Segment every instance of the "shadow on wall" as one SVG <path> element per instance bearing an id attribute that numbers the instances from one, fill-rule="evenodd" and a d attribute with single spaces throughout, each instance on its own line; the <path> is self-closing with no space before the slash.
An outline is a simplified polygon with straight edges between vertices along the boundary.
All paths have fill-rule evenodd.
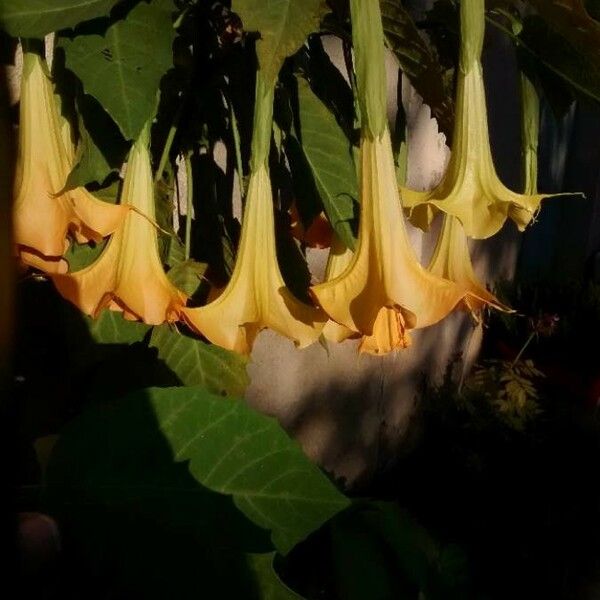
<path id="1" fill-rule="evenodd" d="M 346 342 L 326 350 L 317 344 L 302 351 L 294 350 L 292 343 L 271 332 L 263 332 L 257 340 L 249 369 L 252 382 L 246 397 L 255 408 L 275 416 L 300 442 L 307 453 L 327 470 L 355 485 L 360 485 L 394 461 L 404 445 L 411 443 L 409 427 L 421 383 L 439 378 L 455 355 L 465 354 L 467 367 L 476 359 L 482 330 L 474 330 L 470 317 L 457 313 L 444 320 L 441 324 L 412 334 L 413 344 L 411 348 L 386 357 L 357 356 L 357 342 Z M 508 185 L 518 190 L 520 177 L 519 106 L 515 55 L 513 46 L 496 32 L 490 32 L 485 57 L 491 140 L 499 174 Z M 407 114 L 408 134 L 408 181 L 414 189 L 428 189 L 438 181 L 448 157 L 448 150 L 428 109 L 407 83 L 403 82 L 402 99 Z M 513 277 L 520 239 L 515 227 L 508 225 L 495 239 L 473 243 L 474 266 L 481 280 L 489 284 Z M 436 226 L 427 236 L 409 226 L 410 239 L 420 260 L 425 264 L 436 242 Z M 389 94 L 396 94 L 398 65 L 389 55 L 387 65 Z M 331 40 L 325 45 L 334 65 L 343 65 L 339 47 Z M 313 253 L 309 260 L 313 276 L 323 270 L 323 256 Z M 506 94 L 496 94 L 495 90 L 514 89 L 514 99 L 506 102 Z"/>
<path id="2" fill-rule="evenodd" d="M 391 466 L 411 439 L 409 427 L 419 392 L 424 382 L 436 381 L 453 355 L 462 355 L 467 366 L 474 360 L 478 345 L 479 329 L 475 328 L 469 315 L 459 312 L 449 316 L 443 324 L 411 333 L 413 344 L 409 349 L 381 357 L 357 354 L 358 341 L 348 341 L 339 345 L 330 345 L 329 351 L 317 344 L 300 351 L 294 350 L 292 343 L 269 331 L 262 332 L 257 340 L 249 368 L 251 383 L 246 395 L 250 405 L 263 412 L 275 416 L 300 443 L 306 453 L 328 471 L 352 486 L 367 484 L 374 475 Z"/>

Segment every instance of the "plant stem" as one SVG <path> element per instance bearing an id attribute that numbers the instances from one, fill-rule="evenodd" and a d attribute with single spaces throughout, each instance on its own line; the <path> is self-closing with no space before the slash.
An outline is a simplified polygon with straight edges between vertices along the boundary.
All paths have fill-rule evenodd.
<path id="1" fill-rule="evenodd" d="M 166 139 L 155 176 L 155 184 L 161 179 L 165 166 L 167 162 L 177 129 L 182 110 L 182 105 L 181 103 L 176 111 Z"/>
<path id="2" fill-rule="evenodd" d="M 238 173 L 241 197 L 244 201 L 246 191 L 245 189 L 241 150 L 241 143 L 237 119 L 234 110 L 233 103 L 229 100 L 229 105 L 231 125 L 235 152 L 236 169 Z"/>
<path id="3" fill-rule="evenodd" d="M 538 165 L 538 154 L 540 119 L 540 100 L 534 85 L 522 71 L 520 75 L 521 99 L 521 133 L 522 155 L 522 170 L 524 194 L 537 194 Z"/>
<path id="4" fill-rule="evenodd" d="M 511 364 L 511 369 L 518 363 L 522 356 L 525 351 L 529 345 L 536 335 L 536 332 L 532 332 L 520 350 L 516 357 Z"/>
<path id="5" fill-rule="evenodd" d="M 191 229 L 193 214 L 193 176 L 191 158 L 191 151 L 185 155 L 184 159 L 186 172 L 187 193 L 186 196 L 186 214 L 185 237 L 185 260 L 189 260 L 191 253 Z"/>

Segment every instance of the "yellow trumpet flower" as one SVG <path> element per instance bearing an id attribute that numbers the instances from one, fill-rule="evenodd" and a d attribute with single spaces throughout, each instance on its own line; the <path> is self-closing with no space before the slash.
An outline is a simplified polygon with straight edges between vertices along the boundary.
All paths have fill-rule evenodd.
<path id="1" fill-rule="evenodd" d="M 178 320 L 188 297 L 173 286 L 166 276 L 159 256 L 157 232 L 154 222 L 155 216 L 153 182 L 148 144 L 149 139 L 148 126 L 133 145 L 129 158 L 121 198 L 122 204 L 130 209 L 96 261 L 82 270 L 71 274 L 60 274 L 53 277 L 54 283 L 61 294 L 87 314 L 96 318 L 103 308 L 122 311 L 126 319 L 137 320 L 154 325 Z"/>
<path id="2" fill-rule="evenodd" d="M 434 212 L 438 209 L 459 219 L 469 237 L 482 239 L 490 237 L 499 231 L 508 218 L 512 219 L 522 232 L 539 210 L 541 201 L 554 194 L 541 194 L 528 190 L 523 194 L 516 193 L 506 187 L 500 180 L 496 172 L 490 147 L 485 93 L 481 57 L 485 27 L 485 0 L 468 0 L 460 3 L 461 19 L 461 49 L 457 88 L 456 118 L 451 157 L 446 173 L 440 184 L 433 191 L 419 192 L 402 188 L 403 204 L 413 224 L 425 230 L 429 227 Z"/>
<path id="3" fill-rule="evenodd" d="M 360 351 L 381 354 L 410 345 L 409 329 L 426 327 L 440 321 L 463 299 L 465 293 L 455 284 L 429 273 L 418 263 L 408 239 L 396 182 L 396 175 L 386 112 L 386 84 L 383 33 L 379 3 L 350 0 L 355 53 L 358 95 L 361 111 L 360 224 L 356 251 L 346 269 L 335 279 L 313 287 L 312 292 L 326 313 L 339 324 L 366 337 L 361 345 Z"/>
<path id="4" fill-rule="evenodd" d="M 227 287 L 217 299 L 203 307 L 185 309 L 184 314 L 185 322 L 212 342 L 230 350 L 245 354 L 249 354 L 257 334 L 264 328 L 269 328 L 291 339 L 301 348 L 314 342 L 318 337 L 326 319 L 321 311 L 296 299 L 285 285 L 277 260 L 272 191 L 267 164 L 272 125 L 272 112 L 274 84 L 265 82 L 260 70 L 257 75 L 251 172 L 243 220 L 241 236 L 235 267 Z"/>
<path id="5" fill-rule="evenodd" d="M 75 161 L 68 122 L 61 117 L 45 62 L 39 55 L 33 52 L 25 52 L 23 60 L 17 161 L 14 192 L 14 236 L 20 258 L 26 264 L 53 273 L 66 272 L 68 266 L 62 256 L 68 246 L 67 233 L 72 233 L 78 241 L 100 240 L 114 230 L 125 216 L 126 210 L 123 206 L 112 205 L 97 199 L 82 187 L 61 193 Z"/>
<path id="6" fill-rule="evenodd" d="M 348 266 L 339 277 L 313 287 L 312 292 L 326 313 L 339 324 L 366 337 L 361 345 L 360 351 L 380 354 L 408 346 L 411 342 L 406 330 L 426 327 L 440 321 L 463 299 L 465 293 L 455 284 L 429 273 L 418 263 L 407 236 L 395 181 L 395 170 L 389 132 L 386 128 L 381 138 L 372 140 L 364 136 L 361 145 L 361 210 L 357 250 Z"/>
<path id="7" fill-rule="evenodd" d="M 468 292 L 463 301 L 463 307 L 475 314 L 479 312 L 487 305 L 503 311 L 512 312 L 510 308 L 501 303 L 478 279 L 473 269 L 466 235 L 462 226 L 457 218 L 445 214 L 441 232 L 427 271 L 432 274 L 455 282 L 463 291 Z"/>
<path id="8" fill-rule="evenodd" d="M 410 344 L 410 338 L 406 332 L 401 314 L 389 307 L 380 311 L 373 326 L 373 333 L 369 335 L 363 335 L 359 347 L 359 352 L 363 353 L 380 354 L 386 353 L 396 348 L 407 348 Z M 343 273 L 352 261 L 353 253 L 350 249 L 344 247 L 339 239 L 334 233 L 325 276 L 326 282 L 334 279 Z M 325 325 L 322 334 L 326 340 L 338 343 L 350 338 L 361 337 L 360 334 L 331 319 Z"/>

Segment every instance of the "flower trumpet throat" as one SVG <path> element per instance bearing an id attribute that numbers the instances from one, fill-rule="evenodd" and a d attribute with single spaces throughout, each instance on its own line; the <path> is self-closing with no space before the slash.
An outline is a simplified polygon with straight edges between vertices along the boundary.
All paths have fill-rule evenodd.
<path id="1" fill-rule="evenodd" d="M 338 235 L 334 232 L 332 235 L 330 250 L 325 273 L 325 281 L 328 282 L 338 277 L 345 271 L 352 261 L 353 257 L 353 252 L 343 244 Z M 357 332 L 353 331 L 331 319 L 329 319 L 323 328 L 322 335 L 327 341 L 339 343 L 349 338 L 360 336 Z"/>
<path id="2" fill-rule="evenodd" d="M 110 239 L 99 258 L 85 269 L 71 274 L 54 276 L 53 280 L 60 293 L 87 314 L 95 317 L 105 308 L 122 311 L 126 319 L 137 320 L 154 325 L 179 319 L 188 296 L 174 287 L 166 276 L 159 256 L 157 231 L 154 221 L 155 215 L 153 182 L 148 144 L 148 126 L 133 145 L 129 158 L 121 198 L 122 204 L 131 209 Z"/>
<path id="3" fill-rule="evenodd" d="M 272 124 L 273 84 L 265 83 L 259 70 L 257 77 L 251 172 L 243 219 L 241 237 L 235 265 L 230 281 L 221 295 L 208 305 L 184 310 L 184 317 L 189 326 L 206 337 L 210 341 L 227 349 L 246 354 L 250 353 L 257 334 L 265 327 L 291 339 L 300 347 L 304 347 L 316 341 L 327 317 L 320 310 L 297 300 L 285 285 L 277 260 L 272 191 L 267 164 Z"/>
<path id="4" fill-rule="evenodd" d="M 373 326 L 373 332 L 369 335 L 362 335 L 342 325 L 331 319 L 325 324 L 322 335 L 326 340 L 339 343 L 347 339 L 360 337 L 359 353 L 381 354 L 386 353 L 394 349 L 407 347 L 411 344 L 409 335 L 405 333 L 405 324 L 401 313 L 390 308 L 380 310 Z M 344 246 L 335 234 L 333 241 L 325 275 L 325 280 L 330 281 L 341 275 L 352 262 L 353 252 Z"/>
<path id="5" fill-rule="evenodd" d="M 457 87 L 456 117 L 451 157 L 445 176 L 436 188 L 428 192 L 418 192 L 402 188 L 403 205 L 408 212 L 412 223 L 423 229 L 427 229 L 436 210 L 440 210 L 459 219 L 469 237 L 481 239 L 490 237 L 499 231 L 508 218 L 512 219 L 521 231 L 529 224 L 539 209 L 541 201 L 552 194 L 525 193 L 521 194 L 511 191 L 500 180 L 495 169 L 490 146 L 486 102 L 481 57 L 485 25 L 485 9 L 484 0 L 468 0 L 460 3 L 461 17 L 461 48 Z"/>
<path id="6" fill-rule="evenodd" d="M 21 87 L 20 118 L 17 161 L 14 192 L 14 235 L 18 254 L 23 262 L 49 272 L 67 272 L 67 262 L 61 258 L 68 246 L 67 233 L 72 233 L 78 241 L 98 240 L 114 231 L 127 212 L 124 207 L 106 203 L 93 197 L 84 187 L 62 192 L 74 161 L 74 155 L 69 124 L 60 114 L 45 62 L 42 57 L 33 52 L 24 52 Z"/>

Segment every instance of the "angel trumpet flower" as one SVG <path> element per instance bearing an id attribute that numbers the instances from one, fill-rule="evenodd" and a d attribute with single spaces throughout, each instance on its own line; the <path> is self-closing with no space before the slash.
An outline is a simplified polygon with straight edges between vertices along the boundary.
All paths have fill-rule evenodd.
<path id="1" fill-rule="evenodd" d="M 378 354 L 388 352 L 395 348 L 407 348 L 410 344 L 410 337 L 404 333 L 396 313 L 393 309 L 381 310 L 373 326 L 373 331 L 371 335 L 363 335 L 359 348 L 359 352 Z M 326 281 L 330 281 L 341 275 L 352 262 L 353 252 L 349 249 L 344 247 L 339 239 L 334 235 L 326 271 Z M 331 319 L 325 325 L 322 335 L 326 340 L 339 343 L 347 339 L 361 337 L 360 334 Z M 381 339 L 388 340 L 382 343 Z"/>
<path id="2" fill-rule="evenodd" d="M 379 3 L 351 0 L 351 8 L 359 99 L 362 119 L 360 185 L 361 209 L 357 249 L 348 266 L 339 277 L 312 288 L 312 292 L 327 314 L 338 323 L 368 338 L 361 346 L 361 351 L 379 354 L 406 347 L 410 341 L 407 330 L 432 325 L 447 316 L 466 294 L 455 284 L 429 273 L 418 263 L 408 240 L 396 184 L 396 175 L 386 114 L 386 108 L 383 34 Z"/>
<path id="3" fill-rule="evenodd" d="M 130 209 L 122 223 L 111 237 L 99 258 L 83 270 L 70 274 L 53 276 L 53 280 L 60 293 L 87 314 L 96 317 L 105 307 L 123 312 L 125 318 L 155 325 L 178 319 L 187 299 L 186 295 L 175 288 L 167 278 L 160 260 L 156 227 L 153 222 L 155 217 L 153 182 L 148 144 L 149 138 L 147 125 L 131 149 L 121 197 L 122 204 Z"/>
<path id="4" fill-rule="evenodd" d="M 468 292 L 463 301 L 463 306 L 475 315 L 487 305 L 503 311 L 512 312 L 509 308 L 504 305 L 490 292 L 484 286 L 478 279 L 473 269 L 468 246 L 467 237 L 461 224 L 456 218 L 449 215 L 444 215 L 444 220 L 438 241 L 428 268 L 428 271 L 434 275 L 447 279 L 456 283 L 463 291 Z"/>
<path id="5" fill-rule="evenodd" d="M 513 219 L 520 231 L 524 230 L 539 209 L 541 201 L 551 195 L 528 190 L 522 194 L 511 191 L 499 179 L 495 169 L 490 147 L 485 94 L 481 58 L 485 26 L 485 11 L 484 0 L 468 0 L 460 2 L 461 20 L 461 47 L 457 89 L 456 119 L 451 157 L 446 173 L 440 184 L 431 191 L 422 193 L 402 188 L 403 203 L 410 216 L 411 222 L 422 229 L 428 229 L 435 210 L 438 209 L 459 219 L 469 237 L 481 239 L 490 237 L 499 231 L 508 218 Z"/>
<path id="6" fill-rule="evenodd" d="M 228 285 L 218 298 L 204 307 L 185 309 L 184 318 L 189 325 L 212 342 L 230 350 L 245 354 L 249 354 L 257 334 L 267 327 L 293 340 L 300 347 L 304 347 L 317 340 L 326 318 L 319 309 L 298 301 L 286 287 L 277 262 L 272 193 L 267 163 L 270 144 L 274 84 L 267 83 L 259 70 L 257 77 L 251 171 L 239 247 L 235 267 Z"/>
<path id="7" fill-rule="evenodd" d="M 45 62 L 42 57 L 33 52 L 24 52 L 21 88 L 19 137 L 14 193 L 14 234 L 18 254 L 24 263 L 52 273 L 64 273 L 67 269 L 67 262 L 61 258 L 68 246 L 67 233 L 72 233 L 78 241 L 98 240 L 114 231 L 125 215 L 126 207 L 110 204 L 94 198 L 84 187 L 62 192 L 74 161 L 74 155 L 68 122 L 60 115 Z"/>

